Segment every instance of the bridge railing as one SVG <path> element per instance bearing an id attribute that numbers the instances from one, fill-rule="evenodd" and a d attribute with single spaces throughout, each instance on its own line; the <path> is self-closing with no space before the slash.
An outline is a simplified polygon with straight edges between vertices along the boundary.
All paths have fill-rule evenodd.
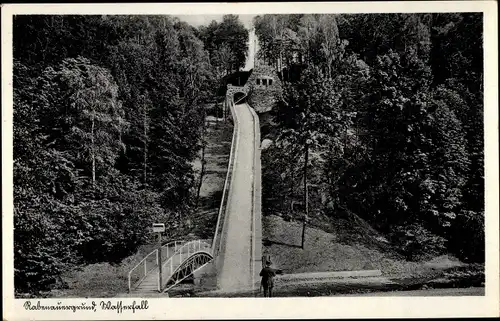
<path id="1" fill-rule="evenodd" d="M 130 270 L 128 274 L 128 286 L 129 292 L 138 284 L 152 271 L 158 267 L 158 249 L 156 249 L 143 258 L 143 259 Z"/>
<path id="2" fill-rule="evenodd" d="M 155 249 L 147 255 L 137 264 L 129 271 L 128 276 L 128 286 L 129 292 L 152 272 L 157 270 L 159 265 L 160 265 L 159 260 L 158 249 Z M 176 252 L 186 241 L 173 241 L 163 245 L 161 248 L 162 257 L 162 261 L 168 260 L 168 258 Z"/>
<path id="3" fill-rule="evenodd" d="M 254 109 L 250 107 L 250 109 L 254 122 L 254 156 L 253 169 L 254 177 L 252 189 L 252 195 L 253 199 L 252 201 L 251 242 L 251 258 L 250 256 L 251 285 L 255 287 L 256 282 L 259 278 L 260 267 L 262 266 L 262 230 L 261 207 L 262 200 L 261 163 L 261 151 L 260 146 L 261 146 L 260 123 L 259 118 Z"/>
<path id="4" fill-rule="evenodd" d="M 243 96 L 237 100 L 234 104 L 238 104 L 242 101 L 247 98 L 247 94 L 243 94 Z"/>
<path id="5" fill-rule="evenodd" d="M 179 240 L 177 241 L 173 241 L 163 245 L 161 249 L 161 253 L 162 261 L 164 261 L 164 262 L 170 258 L 181 246 L 187 242 L 184 240 Z"/>
<path id="6" fill-rule="evenodd" d="M 212 245 L 212 254 L 214 258 L 217 257 L 220 251 L 221 241 L 224 223 L 226 216 L 227 206 L 228 202 L 228 198 L 231 182 L 232 176 L 232 172 L 234 168 L 235 153 L 236 143 L 238 138 L 239 132 L 239 125 L 235 114 L 234 107 L 234 102 L 232 96 L 227 99 L 228 106 L 229 105 L 233 121 L 233 133 L 230 154 L 225 182 L 220 206 L 216 225 L 216 229 L 213 240 Z"/>
<path id="7" fill-rule="evenodd" d="M 163 278 L 161 288 L 163 288 L 177 268 L 181 266 L 190 256 L 197 253 L 201 251 L 209 253 L 213 256 L 211 244 L 212 240 L 208 239 L 199 239 L 195 240 L 186 242 L 177 248 L 175 252 L 162 264 L 162 270 Z"/>

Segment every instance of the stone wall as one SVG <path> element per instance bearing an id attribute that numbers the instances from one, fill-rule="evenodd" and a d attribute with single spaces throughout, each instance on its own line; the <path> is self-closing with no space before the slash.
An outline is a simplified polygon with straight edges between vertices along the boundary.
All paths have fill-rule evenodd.
<path id="1" fill-rule="evenodd" d="M 249 92 L 250 88 L 248 85 L 242 86 L 234 86 L 230 84 L 227 86 L 226 96 L 232 96 L 236 93 L 238 92 L 246 94 Z"/>
<path id="2" fill-rule="evenodd" d="M 248 103 L 254 108 L 257 113 L 262 113 L 270 111 L 275 105 L 276 100 L 275 96 L 280 93 L 282 89 L 282 85 L 277 73 L 273 67 L 261 64 L 254 68 L 246 84 L 250 89 L 248 97 Z M 266 80 L 267 85 L 263 85 L 262 81 L 257 85 L 257 79 Z M 268 86 L 269 79 L 272 79 L 272 84 Z"/>

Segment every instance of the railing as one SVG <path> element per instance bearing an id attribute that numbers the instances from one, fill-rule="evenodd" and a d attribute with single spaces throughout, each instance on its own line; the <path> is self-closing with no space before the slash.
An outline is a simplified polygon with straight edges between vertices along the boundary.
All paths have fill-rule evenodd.
<path id="1" fill-rule="evenodd" d="M 229 160 L 227 172 L 220 206 L 216 225 L 216 229 L 213 240 L 212 245 L 212 254 L 214 258 L 219 254 L 221 242 L 221 236 L 226 214 L 230 184 L 232 177 L 232 173 L 234 166 L 235 152 L 236 144 L 238 137 L 239 129 L 239 125 L 235 114 L 233 98 L 227 98 L 228 103 L 232 115 L 233 121 L 234 126 Z"/>
<path id="2" fill-rule="evenodd" d="M 216 230 L 210 246 L 209 240 L 181 241 L 176 241 L 165 244 L 161 248 L 161 254 L 162 260 L 166 263 L 160 263 L 157 249 L 150 253 L 129 272 L 128 279 L 129 291 L 143 280 L 149 274 L 161 264 L 163 274 L 165 278 L 162 283 L 167 282 L 171 274 L 175 272 L 174 267 L 174 263 L 178 261 L 175 268 L 179 267 L 182 263 L 182 259 L 187 259 L 192 254 L 196 253 L 196 251 L 205 250 L 215 258 L 219 255 L 224 224 L 227 216 L 227 207 L 229 195 L 229 191 L 231 187 L 232 173 L 236 156 L 237 142 L 239 135 L 239 124 L 234 107 L 234 97 L 227 97 L 226 103 L 229 105 L 234 125 L 228 167 L 220 206 L 216 226 Z M 255 236 L 256 227 L 260 225 L 260 177 L 257 177 L 258 183 L 254 181 L 253 185 L 253 197 L 252 240 L 252 257 L 255 258 L 258 253 L 258 246 L 255 242 L 259 242 Z M 255 133 L 255 158 L 259 161 L 254 163 L 254 172 L 259 165 L 258 170 L 260 172 L 260 159 L 259 155 L 260 143 L 260 133 L 258 117 L 252 109 L 252 114 L 254 119 Z M 158 282 L 159 290 L 163 286 Z M 255 263 L 251 262 L 253 268 Z"/>
<path id="3" fill-rule="evenodd" d="M 258 263 L 262 261 L 262 233 L 261 210 L 261 170 L 260 147 L 260 124 L 258 116 L 254 109 L 249 106 L 254 122 L 254 159 L 252 171 L 253 171 L 252 202 L 251 238 L 251 255 L 250 260 L 251 282 L 252 287 L 255 287 L 256 283 L 256 278 L 259 272 L 259 268 Z"/>
<path id="4" fill-rule="evenodd" d="M 209 239 L 197 240 L 186 242 L 176 249 L 176 250 L 162 265 L 162 270 L 164 278 L 162 281 L 161 288 L 168 282 L 170 278 L 183 263 L 186 260 L 192 255 L 198 253 L 202 251 L 207 253 L 213 256 L 212 248 Z"/>
<path id="5" fill-rule="evenodd" d="M 188 241 L 182 240 L 178 241 L 173 241 L 163 245 L 161 249 L 161 253 L 162 261 L 165 261 L 169 259 L 181 246 L 187 242 Z"/>
<path id="6" fill-rule="evenodd" d="M 146 276 L 158 268 L 159 264 L 159 260 L 158 249 L 155 249 L 140 261 L 137 265 L 132 268 L 128 274 L 128 286 L 129 292 L 137 285 L 146 278 Z M 161 248 L 162 260 L 166 260 L 178 250 L 186 241 L 174 241 L 163 245 Z"/>
<path id="7" fill-rule="evenodd" d="M 244 99 L 247 98 L 247 94 L 243 94 L 243 97 L 242 97 L 235 102 L 233 103 L 236 104 L 237 104 Z"/>
<path id="8" fill-rule="evenodd" d="M 145 257 L 133 268 L 132 268 L 128 274 L 128 288 L 130 292 L 135 285 L 139 284 L 150 272 L 158 267 L 158 248 L 150 253 Z"/>
<path id="9" fill-rule="evenodd" d="M 228 197 L 234 164 L 237 139 L 239 135 L 239 126 L 234 109 L 234 97 L 227 97 L 226 103 L 229 105 L 234 125 L 228 167 L 220 206 L 216 225 L 216 229 L 211 246 L 206 244 L 207 240 L 198 240 L 190 242 L 182 241 L 177 241 L 166 244 L 161 247 L 161 253 L 162 261 L 166 262 L 162 265 L 162 269 L 168 268 L 170 263 L 167 262 L 173 262 L 173 256 L 176 255 L 180 261 L 185 256 L 183 251 L 188 250 L 190 255 L 194 249 L 192 244 L 198 242 L 199 246 L 203 245 L 203 249 L 210 249 L 211 255 L 215 258 L 219 253 L 221 245 L 222 232 L 226 215 L 228 201 Z M 155 249 L 139 262 L 135 267 L 131 269 L 128 275 L 128 282 L 129 292 L 145 278 L 149 274 L 154 270 L 158 268 L 159 264 L 158 249 Z M 186 246 L 186 244 L 191 244 Z"/>

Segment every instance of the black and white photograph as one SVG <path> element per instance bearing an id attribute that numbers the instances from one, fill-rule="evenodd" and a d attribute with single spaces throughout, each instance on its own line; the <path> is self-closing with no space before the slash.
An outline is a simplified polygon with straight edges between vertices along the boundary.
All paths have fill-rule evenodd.
<path id="1" fill-rule="evenodd" d="M 249 11 L 192 13 L 188 9 L 174 13 L 120 14 L 98 13 L 45 13 L 13 14 L 11 18 L 11 107 L 2 103 L 2 124 L 6 108 L 11 108 L 11 159 L 2 156 L 2 163 L 11 162 L 12 208 L 2 214 L 11 216 L 13 298 L 25 312 L 64 309 L 64 300 L 97 298 L 93 311 L 134 309 L 134 313 L 181 298 L 185 307 L 198 298 L 226 299 L 224 305 L 231 306 L 232 298 L 246 298 L 267 304 L 285 298 L 333 299 L 447 297 L 486 298 L 486 216 L 499 214 L 486 211 L 485 120 L 494 115 L 493 139 L 498 143 L 498 106 L 485 103 L 485 92 L 495 90 L 485 84 L 485 5 L 479 10 L 435 12 L 430 5 L 427 12 L 336 12 L 304 10 L 290 13 Z M 498 246 L 498 226 L 493 226 L 493 242 L 487 246 Z M 492 180 L 498 193 L 498 170 Z M 498 274 L 498 255 L 491 269 Z M 73 307 L 72 318 L 79 318 Z"/>

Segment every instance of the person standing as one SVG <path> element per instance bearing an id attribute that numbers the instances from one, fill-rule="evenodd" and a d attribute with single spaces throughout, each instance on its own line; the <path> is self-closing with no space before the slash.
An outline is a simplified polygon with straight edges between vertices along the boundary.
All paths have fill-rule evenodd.
<path id="1" fill-rule="evenodd" d="M 261 271 L 259 275 L 262 277 L 261 282 L 261 286 L 263 287 L 264 291 L 264 297 L 272 297 L 273 293 L 272 295 L 274 284 L 274 277 L 278 274 L 282 274 L 281 270 L 271 268 L 271 263 L 270 261 L 266 261 L 266 265 Z"/>

